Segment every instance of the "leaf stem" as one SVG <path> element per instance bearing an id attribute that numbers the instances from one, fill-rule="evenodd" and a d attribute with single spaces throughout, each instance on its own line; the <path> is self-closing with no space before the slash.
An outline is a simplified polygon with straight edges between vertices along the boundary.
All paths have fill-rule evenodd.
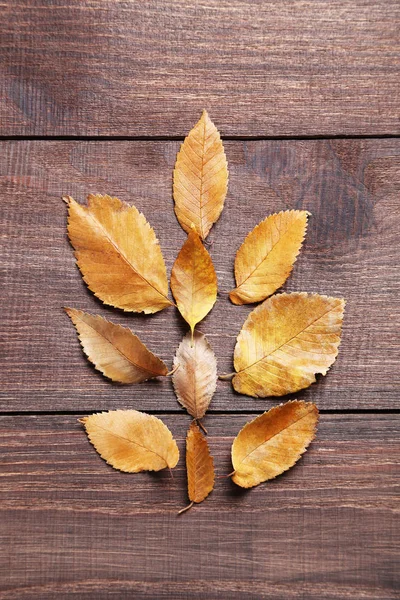
<path id="1" fill-rule="evenodd" d="M 221 380 L 225 380 L 229 381 L 237 374 L 234 372 L 232 373 L 219 375 L 218 378 Z"/>
<path id="2" fill-rule="evenodd" d="M 193 506 L 194 502 L 192 501 L 188 506 L 182 509 L 178 512 L 179 515 L 185 512 L 191 508 Z"/>
<path id="3" fill-rule="evenodd" d="M 208 431 L 207 430 L 203 424 L 199 419 L 196 419 L 196 421 L 199 427 L 203 430 L 206 435 L 208 435 Z"/>

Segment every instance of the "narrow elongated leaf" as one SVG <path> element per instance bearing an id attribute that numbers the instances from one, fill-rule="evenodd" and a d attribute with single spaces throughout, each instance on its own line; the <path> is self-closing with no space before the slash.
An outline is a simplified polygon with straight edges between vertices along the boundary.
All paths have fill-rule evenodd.
<path id="1" fill-rule="evenodd" d="M 318 410 L 315 404 L 298 401 L 293 401 L 273 408 L 246 424 L 235 439 L 232 446 L 232 460 L 234 471 L 232 478 L 237 485 L 246 488 L 253 487 L 264 481 L 274 478 L 294 465 L 306 449 L 314 437 L 318 418 Z"/>
<path id="2" fill-rule="evenodd" d="M 273 294 L 289 277 L 305 236 L 308 211 L 290 210 L 271 215 L 255 227 L 248 235 L 237 253 L 235 260 L 235 275 L 237 287 L 230 294 L 231 301 L 235 304 L 244 304 L 258 302 Z"/>
<path id="3" fill-rule="evenodd" d="M 197 232 L 202 239 L 206 238 L 212 226 L 218 219 L 222 211 L 227 191 L 228 179 L 227 163 L 222 142 L 218 131 L 204 109 L 201 118 L 185 139 L 178 154 L 174 171 L 174 178 L 173 189 L 175 204 L 175 212 L 178 220 L 184 230 L 190 232 L 193 224 Z"/>
<path id="4" fill-rule="evenodd" d="M 237 339 L 234 355 L 234 365 L 236 372 L 232 381 L 235 391 L 255 397 L 278 396 L 291 393 L 307 387 L 315 381 L 315 374 L 320 373 L 325 375 L 335 360 L 338 353 L 345 300 L 338 298 L 332 298 L 316 294 L 292 293 L 273 296 L 254 309 L 247 318 Z"/>
<path id="5" fill-rule="evenodd" d="M 94 316 L 75 309 L 67 308 L 65 309 L 75 326 L 83 349 L 89 360 L 94 364 L 95 368 L 114 381 L 122 383 L 138 383 L 154 377 L 167 375 L 168 370 L 164 362 L 147 349 L 137 336 L 128 329 L 110 322 L 99 316 Z"/>
<path id="6" fill-rule="evenodd" d="M 78 266 L 86 283 L 91 291 L 106 304 L 128 311 L 150 313 L 154 313 L 172 304 L 168 297 L 168 284 L 165 266 L 160 247 L 154 231 L 141 213 L 134 206 L 130 206 L 116 198 L 105 195 L 88 195 L 88 207 L 81 206 L 70 197 L 63 198 L 69 206 L 68 235 L 74 248 Z"/>
<path id="7" fill-rule="evenodd" d="M 174 361 L 174 372 L 172 378 L 175 391 L 179 402 L 195 419 L 202 419 L 208 408 L 216 388 L 217 378 L 217 364 L 215 356 L 206 338 L 202 333 L 194 331 L 193 342 L 189 333 L 183 339 L 177 351 Z"/>
<path id="8" fill-rule="evenodd" d="M 90 441 L 103 459 L 114 468 L 125 472 L 158 471 L 167 467 L 171 468 L 175 467 L 179 459 L 179 451 L 176 443 L 170 431 L 162 421 L 154 416 L 133 410 L 116 410 L 107 412 L 97 413 L 80 420 L 84 425 Z"/>
<path id="9" fill-rule="evenodd" d="M 192 231 L 188 236 L 173 266 L 171 274 L 171 288 L 179 310 L 193 332 L 196 324 L 202 320 L 212 308 L 217 298 L 217 278 L 211 258 L 196 232 Z"/>
<path id="10" fill-rule="evenodd" d="M 207 497 L 212 490 L 214 486 L 215 477 L 213 459 L 210 453 L 207 441 L 197 425 L 193 422 L 189 428 L 186 440 L 186 462 L 188 482 L 188 494 L 191 504 L 180 512 L 183 512 L 189 508 L 195 503 L 200 503 Z"/>

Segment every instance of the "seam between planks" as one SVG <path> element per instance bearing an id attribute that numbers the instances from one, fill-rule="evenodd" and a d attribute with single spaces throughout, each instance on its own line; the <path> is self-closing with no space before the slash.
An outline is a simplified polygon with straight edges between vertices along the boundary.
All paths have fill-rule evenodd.
<path id="1" fill-rule="evenodd" d="M 58 141 L 107 141 L 111 142 L 120 141 L 153 142 L 157 141 L 162 142 L 179 141 L 183 142 L 186 136 L 177 136 L 173 135 L 167 136 L 156 136 L 152 135 L 146 136 L 106 136 L 74 135 L 57 135 L 53 136 L 49 135 L 0 135 L 0 141 L 47 141 L 51 142 Z M 222 141 L 302 141 L 325 140 L 382 139 L 400 139 L 400 134 L 365 134 L 359 135 L 345 134 L 347 135 L 340 134 L 336 135 L 314 135 L 306 136 L 302 135 L 296 136 L 221 136 Z"/>

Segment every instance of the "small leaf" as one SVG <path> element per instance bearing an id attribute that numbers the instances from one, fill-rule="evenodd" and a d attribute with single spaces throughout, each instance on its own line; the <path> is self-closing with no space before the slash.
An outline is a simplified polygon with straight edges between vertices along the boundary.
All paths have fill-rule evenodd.
<path id="1" fill-rule="evenodd" d="M 179 462 L 179 451 L 170 431 L 162 421 L 154 416 L 133 410 L 116 410 L 94 414 L 80 420 L 84 425 L 90 441 L 103 459 L 114 468 L 125 472 L 158 471 L 167 467 L 171 469 Z"/>
<path id="2" fill-rule="evenodd" d="M 196 324 L 202 320 L 212 308 L 216 301 L 217 295 L 217 279 L 214 267 L 210 256 L 196 232 L 192 231 L 181 249 L 173 266 L 171 274 L 171 288 L 180 313 L 190 326 L 193 333 Z"/>
<path id="3" fill-rule="evenodd" d="M 189 333 L 183 339 L 177 351 L 174 361 L 174 368 L 176 369 L 172 376 L 173 385 L 179 402 L 195 419 L 201 419 L 206 412 L 216 388 L 217 378 L 217 364 L 215 356 L 206 338 L 201 332 L 194 331 L 193 342 Z"/>
<path id="4" fill-rule="evenodd" d="M 88 207 L 82 206 L 70 197 L 64 198 L 69 208 L 68 231 L 69 238 L 74 248 L 78 266 L 86 283 L 91 291 L 107 305 L 133 312 L 155 313 L 172 304 L 168 297 L 168 284 L 165 265 L 159 244 L 154 231 L 141 213 L 134 206 L 130 206 L 116 198 L 105 195 L 88 195 Z"/>
<path id="5" fill-rule="evenodd" d="M 315 404 L 301 401 L 292 401 L 273 408 L 253 420 L 245 425 L 234 440 L 232 447 L 232 462 L 234 469 L 232 480 L 241 487 L 248 488 L 273 478 L 292 467 L 304 452 L 314 437 L 318 420 L 318 410 Z"/>
<path id="6" fill-rule="evenodd" d="M 234 365 L 236 373 L 232 380 L 233 386 L 237 392 L 257 397 L 279 396 L 295 392 L 307 387 L 315 381 L 315 374 L 320 373 L 325 375 L 337 357 L 340 340 L 341 328 L 345 303 L 343 299 L 323 296 L 317 294 L 295 293 L 290 294 L 282 293 L 267 300 L 252 311 L 246 320 L 237 339 L 234 355 Z"/>
<path id="7" fill-rule="evenodd" d="M 292 271 L 293 265 L 300 250 L 306 233 L 308 211 L 290 210 L 271 215 L 255 227 L 248 235 L 237 253 L 235 260 L 235 275 L 237 287 L 230 294 L 231 301 L 235 304 L 244 304 L 258 302 L 273 294 L 278 288 L 282 286 Z"/>
<path id="8" fill-rule="evenodd" d="M 188 482 L 188 494 L 191 504 L 180 512 L 183 512 L 191 507 L 195 503 L 200 503 L 206 498 L 213 489 L 215 480 L 213 459 L 210 453 L 207 441 L 201 432 L 198 426 L 193 422 L 189 428 L 186 440 L 186 462 Z"/>
<path id="9" fill-rule="evenodd" d="M 199 236 L 204 240 L 207 236 L 212 226 L 218 219 L 222 211 L 227 191 L 228 179 L 227 163 L 222 142 L 218 131 L 205 110 L 204 110 L 200 119 L 185 139 L 178 154 L 174 171 L 174 178 L 173 189 L 175 204 L 175 212 L 178 220 L 183 229 L 189 233 L 193 224 Z"/>
<path id="10" fill-rule="evenodd" d="M 141 382 L 154 377 L 167 375 L 168 370 L 164 362 L 147 349 L 137 336 L 128 329 L 110 322 L 99 316 L 94 316 L 75 309 L 67 308 L 65 309 L 75 326 L 83 349 L 89 360 L 94 364 L 95 368 L 114 381 L 128 384 Z"/>

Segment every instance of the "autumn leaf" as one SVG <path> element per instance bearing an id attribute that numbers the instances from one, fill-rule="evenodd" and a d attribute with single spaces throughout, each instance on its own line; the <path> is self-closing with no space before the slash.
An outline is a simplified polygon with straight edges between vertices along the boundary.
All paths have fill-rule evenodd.
<path id="1" fill-rule="evenodd" d="M 192 333 L 197 323 L 207 315 L 215 303 L 217 296 L 217 278 L 211 258 L 196 232 L 191 231 L 178 255 L 171 272 L 171 289 L 181 314 L 190 326 Z"/>
<path id="2" fill-rule="evenodd" d="M 206 338 L 202 333 L 194 331 L 193 344 L 189 333 L 184 337 L 177 351 L 174 361 L 174 372 L 172 376 L 173 385 L 179 402 L 195 419 L 201 419 L 206 412 L 216 388 L 217 378 L 217 364 L 215 356 Z"/>
<path id="3" fill-rule="evenodd" d="M 189 428 L 186 440 L 186 462 L 188 482 L 188 495 L 191 502 L 187 507 L 178 512 L 182 513 L 192 507 L 194 503 L 200 503 L 206 498 L 213 489 L 215 480 L 213 459 L 210 453 L 207 441 L 201 432 L 198 426 L 193 422 Z"/>
<path id="4" fill-rule="evenodd" d="M 320 373 L 325 375 L 337 357 L 345 302 L 339 298 L 333 298 L 316 294 L 296 293 L 289 294 L 283 293 L 268 299 L 252 311 L 246 320 L 237 339 L 234 355 L 234 365 L 236 372 L 232 380 L 233 386 L 237 392 L 257 397 L 276 396 L 292 393 L 307 387 L 315 381 L 315 374 Z"/>
<path id="5" fill-rule="evenodd" d="M 83 349 L 90 362 L 94 364 L 95 368 L 114 381 L 127 384 L 141 382 L 154 377 L 167 375 L 168 370 L 164 362 L 147 349 L 137 336 L 128 329 L 110 322 L 99 316 L 94 316 L 75 309 L 65 308 L 67 313 L 75 326 Z"/>
<path id="6" fill-rule="evenodd" d="M 78 266 L 86 283 L 91 291 L 106 304 L 128 311 L 150 313 L 157 312 L 172 304 L 168 297 L 168 284 L 165 265 L 159 244 L 154 232 L 145 218 L 134 206 L 130 206 L 116 198 L 105 195 L 88 195 L 88 207 L 82 206 L 70 197 L 63 198 L 69 206 L 68 235 L 74 248 Z"/>
<path id="7" fill-rule="evenodd" d="M 248 235 L 237 253 L 235 260 L 235 275 L 237 287 L 230 294 L 231 301 L 235 304 L 244 304 L 258 302 L 273 294 L 286 280 L 292 271 L 293 265 L 300 250 L 306 232 L 308 211 L 290 210 L 271 215 L 255 227 Z"/>
<path id="8" fill-rule="evenodd" d="M 189 233 L 193 224 L 200 237 L 204 240 L 207 236 L 212 226 L 218 219 L 222 211 L 227 191 L 228 179 L 227 163 L 222 142 L 218 131 L 205 110 L 204 110 L 200 119 L 185 139 L 177 156 L 174 172 L 173 192 L 175 203 L 175 212 L 178 220 L 183 229 Z"/>
<path id="9" fill-rule="evenodd" d="M 275 477 L 292 467 L 304 452 L 314 437 L 318 420 L 318 410 L 315 404 L 301 401 L 292 401 L 273 408 L 253 420 L 245 425 L 234 440 L 232 447 L 232 461 L 234 469 L 232 480 L 241 487 L 248 488 Z"/>
<path id="10" fill-rule="evenodd" d="M 125 472 L 158 471 L 167 467 L 171 469 L 179 462 L 179 451 L 170 431 L 162 421 L 154 416 L 133 410 L 115 410 L 107 412 L 97 413 L 80 420 L 84 425 L 90 441 L 103 459 L 114 468 Z"/>

